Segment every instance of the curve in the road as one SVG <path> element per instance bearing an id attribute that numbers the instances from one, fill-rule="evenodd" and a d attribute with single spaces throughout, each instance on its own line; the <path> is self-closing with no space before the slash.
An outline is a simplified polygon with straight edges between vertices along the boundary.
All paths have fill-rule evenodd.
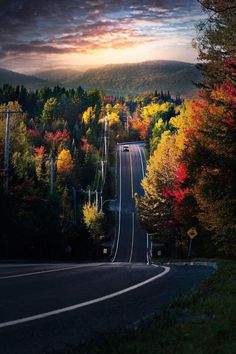
<path id="1" fill-rule="evenodd" d="M 165 275 L 170 271 L 170 267 L 163 266 L 164 270 L 163 272 L 154 276 L 134 285 L 107 295 L 77 304 L 70 306 L 69 306 L 55 310 L 42 313 L 32 316 L 22 318 L 15 320 L 0 323 L 0 329 L 3 328 L 20 324 L 37 320 L 46 318 L 52 316 L 58 315 L 67 312 L 79 309 L 80 308 L 99 303 L 100 302 L 111 299 L 129 292 L 137 289 L 145 285 L 154 281 L 159 278 L 163 277 Z"/>

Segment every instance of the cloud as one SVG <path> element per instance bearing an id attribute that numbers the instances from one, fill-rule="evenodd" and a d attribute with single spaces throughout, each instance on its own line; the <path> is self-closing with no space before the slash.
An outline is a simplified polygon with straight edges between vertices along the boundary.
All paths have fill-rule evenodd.
<path id="1" fill-rule="evenodd" d="M 177 35 L 187 39 L 193 32 L 193 22 L 198 20 L 201 13 L 198 3 L 194 0 L 148 0 L 144 1 L 134 0 L 87 0 L 83 1 L 77 0 L 30 0 L 1 0 L 0 25 L 0 63 L 5 64 L 7 59 L 28 54 L 37 55 L 55 55 L 92 52 L 99 49 L 132 47 L 166 38 L 166 33 L 171 31 L 171 36 Z"/>

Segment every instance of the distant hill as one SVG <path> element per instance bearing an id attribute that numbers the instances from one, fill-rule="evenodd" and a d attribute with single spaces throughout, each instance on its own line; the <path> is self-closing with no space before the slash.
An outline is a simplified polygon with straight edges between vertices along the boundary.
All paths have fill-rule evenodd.
<path id="1" fill-rule="evenodd" d="M 193 83 L 201 81 L 201 74 L 196 68 L 194 64 L 176 61 L 166 61 L 150 61 L 141 63 L 123 64 L 118 64 L 108 65 L 83 72 L 73 69 L 59 69 L 35 73 L 34 76 L 30 76 L 17 73 L 8 70 L 0 69 L 0 85 L 7 83 L 14 85 L 23 85 L 29 88 L 34 89 L 49 86 L 61 85 L 67 88 L 74 88 L 81 86 L 86 90 L 93 88 L 97 88 L 104 91 L 108 95 L 133 95 L 156 90 L 170 91 L 171 95 L 180 95 L 186 97 L 191 97 L 195 95 L 197 90 Z"/>
<path id="2" fill-rule="evenodd" d="M 175 61 L 153 61 L 134 64 L 108 65 L 97 69 L 89 70 L 70 81 L 70 86 L 74 87 L 80 85 L 85 89 L 89 89 L 95 87 L 104 90 L 106 94 L 115 95 L 123 95 L 154 91 L 155 89 L 159 90 L 167 91 L 169 90 L 172 95 L 176 95 L 176 94 L 189 97 L 196 94 L 197 90 L 193 83 L 200 81 L 201 77 L 199 72 L 193 64 Z"/>
<path id="3" fill-rule="evenodd" d="M 22 74 L 8 70 L 0 68 L 0 87 L 4 84 L 9 84 L 13 86 L 22 85 L 26 86 L 25 87 L 33 90 L 47 86 L 49 86 L 49 83 L 45 80 L 38 78 L 34 76 L 30 76 Z"/>
<path id="4" fill-rule="evenodd" d="M 103 90 L 108 95 L 119 95 L 136 94 L 158 90 L 169 91 L 173 95 L 178 95 L 190 97 L 196 94 L 197 90 L 193 83 L 200 81 L 201 77 L 199 72 L 196 68 L 194 64 L 176 61 L 163 61 L 151 61 L 139 63 L 125 64 L 114 64 L 88 70 L 84 72 L 80 72 L 76 70 L 54 70 L 34 74 L 38 77 L 52 81 L 67 87 L 76 87 L 81 86 L 85 89 L 97 88 Z"/>
<path id="5" fill-rule="evenodd" d="M 49 70 L 41 72 L 36 72 L 34 75 L 39 78 L 45 80 L 61 85 L 66 87 L 71 85 L 71 81 L 76 80 L 81 76 L 82 72 L 75 69 L 55 69 L 53 70 Z"/>

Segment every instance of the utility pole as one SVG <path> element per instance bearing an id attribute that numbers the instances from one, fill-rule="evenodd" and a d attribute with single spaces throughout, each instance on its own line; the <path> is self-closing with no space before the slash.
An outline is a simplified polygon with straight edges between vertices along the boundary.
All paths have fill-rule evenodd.
<path id="1" fill-rule="evenodd" d="M 50 194 L 52 195 L 54 192 L 54 176 L 55 162 L 56 160 L 60 160 L 62 159 L 57 159 L 51 156 L 52 157 L 46 158 L 43 159 L 45 160 L 49 160 L 50 168 L 50 178 L 49 176 L 50 184 Z"/>
<path id="2" fill-rule="evenodd" d="M 91 190 L 89 187 L 88 194 L 88 201 L 90 207 L 91 205 Z"/>
<path id="3" fill-rule="evenodd" d="M 105 120 L 105 135 L 107 131 L 108 122 L 108 119 L 106 117 Z"/>
<path id="4" fill-rule="evenodd" d="M 9 164 L 10 144 L 10 122 L 11 114 L 19 114 L 23 112 L 19 111 L 10 111 L 8 107 L 6 110 L 6 112 L 2 112 L 0 113 L 6 114 L 6 119 L 5 136 L 4 155 L 4 175 L 3 173 L 4 179 L 4 183 L 3 185 L 5 193 L 8 194 L 9 186 Z"/>
<path id="5" fill-rule="evenodd" d="M 102 184 L 104 181 L 104 162 L 105 161 L 101 160 L 101 165 L 102 179 Z"/>
<path id="6" fill-rule="evenodd" d="M 54 169 L 55 161 L 54 157 L 50 157 L 49 162 L 50 160 L 50 194 L 52 195 L 54 191 Z"/>
<path id="7" fill-rule="evenodd" d="M 8 192 L 9 186 L 9 160 L 10 142 L 10 113 L 8 108 L 7 107 L 6 116 L 6 120 L 5 137 L 4 156 L 4 189 L 7 195 Z"/>
<path id="8" fill-rule="evenodd" d="M 129 117 L 127 114 L 126 124 L 126 128 L 127 132 L 126 132 L 128 136 L 129 130 Z"/>
<path id="9" fill-rule="evenodd" d="M 101 210 L 102 212 L 103 202 L 103 196 L 101 192 L 100 199 Z"/>
<path id="10" fill-rule="evenodd" d="M 98 192 L 96 189 L 95 193 L 96 197 L 96 210 L 98 213 Z"/>
<path id="11" fill-rule="evenodd" d="M 73 203 L 73 224 L 76 225 L 77 223 L 77 215 L 76 200 L 76 191 L 75 187 L 72 187 Z"/>
<path id="12" fill-rule="evenodd" d="M 105 159 L 107 162 L 107 138 L 108 137 L 104 136 L 104 145 Z"/>

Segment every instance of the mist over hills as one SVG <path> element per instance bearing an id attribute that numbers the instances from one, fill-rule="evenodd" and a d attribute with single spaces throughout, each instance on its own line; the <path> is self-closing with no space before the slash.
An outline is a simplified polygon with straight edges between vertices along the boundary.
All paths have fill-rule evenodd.
<path id="1" fill-rule="evenodd" d="M 49 85 L 47 81 L 37 77 L 23 74 L 0 68 L 0 86 L 5 85 L 3 84 L 8 84 L 12 86 L 22 85 L 29 89 L 35 90 Z"/>
<path id="2" fill-rule="evenodd" d="M 75 87 L 79 84 L 86 89 L 89 89 L 95 87 L 104 91 L 110 95 L 120 95 L 135 94 L 157 90 L 169 91 L 173 95 L 193 96 L 198 91 L 192 82 L 199 82 L 202 76 L 193 64 L 175 61 L 151 61 L 134 64 L 129 64 L 107 65 L 101 68 L 89 70 L 70 81 L 70 86 Z"/>
<path id="3" fill-rule="evenodd" d="M 162 61 L 151 61 L 139 63 L 125 64 L 112 64 L 97 68 L 91 69 L 83 72 L 73 69 L 56 69 L 36 73 L 32 76 L 25 75 L 6 70 L 0 69 L 0 85 L 7 83 L 14 85 L 23 85 L 29 88 L 34 89 L 49 86 L 60 85 L 69 88 L 74 88 L 81 86 L 86 90 L 93 88 L 97 88 L 104 91 L 106 95 L 133 95 L 156 90 L 170 91 L 171 95 L 179 95 L 187 97 L 191 97 L 195 95 L 197 90 L 193 83 L 201 81 L 201 74 L 196 68 L 194 64 L 176 61 L 160 60 Z"/>
<path id="4" fill-rule="evenodd" d="M 48 70 L 40 72 L 36 72 L 34 75 L 39 78 L 48 81 L 52 82 L 56 84 L 59 84 L 66 87 L 71 87 L 71 81 L 75 80 L 79 80 L 79 78 L 82 74 L 82 71 L 81 71 L 74 69 L 55 69 L 51 70 Z"/>

